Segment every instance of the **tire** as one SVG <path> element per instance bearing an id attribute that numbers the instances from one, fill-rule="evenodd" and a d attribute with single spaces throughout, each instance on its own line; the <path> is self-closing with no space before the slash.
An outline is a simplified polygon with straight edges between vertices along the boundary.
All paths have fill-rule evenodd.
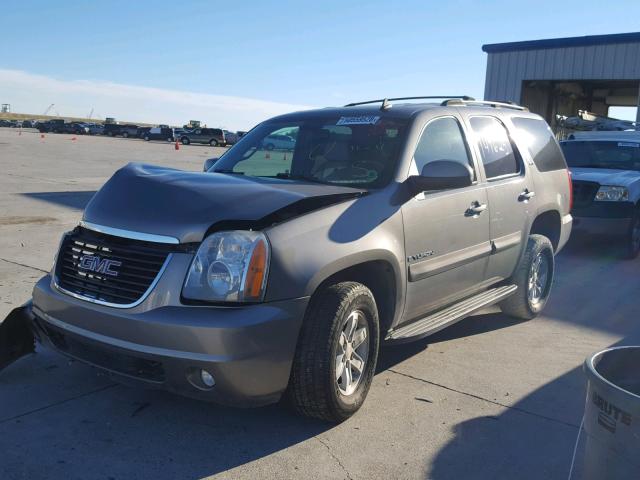
<path id="1" fill-rule="evenodd" d="M 122 135 L 123 138 L 128 138 L 129 136 L 130 135 L 126 132 L 123 132 Z"/>
<path id="2" fill-rule="evenodd" d="M 274 150 L 275 146 L 273 144 L 269 143 L 265 145 L 265 149 L 269 151 L 270 151 Z"/>
<path id="3" fill-rule="evenodd" d="M 526 249 L 513 276 L 505 283 L 518 285 L 517 291 L 499 304 L 505 314 L 518 318 L 528 320 L 537 316 L 543 309 L 549 297 L 553 281 L 555 267 L 553 246 L 547 237 L 535 234 L 529 236 Z M 533 277 L 534 263 L 540 258 L 540 268 L 544 268 L 542 264 L 546 264 L 546 275 L 542 278 L 541 270 Z M 535 294 L 539 291 L 539 295 Z"/>
<path id="4" fill-rule="evenodd" d="M 362 405 L 368 393 L 375 371 L 379 347 L 379 319 L 375 300 L 370 290 L 363 285 L 355 282 L 343 282 L 325 288 L 314 295 L 311 299 L 299 337 L 286 396 L 289 403 L 298 414 L 331 422 L 341 422 L 353 415 Z M 359 373 L 357 366 L 362 359 L 364 364 Z M 347 362 L 345 358 L 350 358 L 354 363 Z M 353 348 L 348 339 L 350 333 Z M 340 367 L 343 374 L 338 375 Z M 348 328 L 355 324 L 355 328 Z"/>
<path id="5" fill-rule="evenodd" d="M 182 137 L 181 139 L 181 143 L 184 145 L 189 145 L 190 143 L 190 141 L 188 137 Z"/>
<path id="6" fill-rule="evenodd" d="M 218 144 L 217 140 L 213 139 L 211 141 L 210 139 L 209 145 L 213 147 L 217 147 L 218 145 Z"/>
<path id="7" fill-rule="evenodd" d="M 113 137 L 113 132 L 109 131 L 107 134 L 107 136 L 112 137 Z"/>
<path id="8" fill-rule="evenodd" d="M 626 257 L 629 259 L 633 259 L 637 258 L 640 253 L 640 211 L 636 211 L 635 215 L 631 220 L 629 228 L 626 239 Z"/>
<path id="9" fill-rule="evenodd" d="M 145 135 L 144 138 L 145 141 L 150 141 L 150 139 L 148 135 Z"/>

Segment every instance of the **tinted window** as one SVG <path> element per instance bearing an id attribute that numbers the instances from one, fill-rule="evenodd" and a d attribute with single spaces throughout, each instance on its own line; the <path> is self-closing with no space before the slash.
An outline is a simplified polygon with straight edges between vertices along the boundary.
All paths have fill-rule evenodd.
<path id="1" fill-rule="evenodd" d="M 566 165 L 562 153 L 554 136 L 545 121 L 537 119 L 518 117 L 513 117 L 512 120 L 517 130 L 518 139 L 521 143 L 526 145 L 529 152 L 538 170 L 544 172 L 548 171 L 566 169 Z"/>
<path id="2" fill-rule="evenodd" d="M 609 169 L 631 170 L 640 171 L 640 144 L 637 142 L 619 141 L 566 141 L 561 144 L 568 164 L 572 167 L 602 168 Z"/>
<path id="3" fill-rule="evenodd" d="M 520 171 L 520 164 L 511 144 L 507 131 L 503 124 L 497 119 L 493 117 L 472 117 L 470 121 L 480 152 L 486 175 L 488 179 L 515 174 Z"/>
<path id="4" fill-rule="evenodd" d="M 423 132 L 414 154 L 414 159 L 418 172 L 422 172 L 423 167 L 428 163 L 439 160 L 451 160 L 473 167 L 460 125 L 457 120 L 451 117 L 445 117 L 433 120 L 427 126 Z"/>

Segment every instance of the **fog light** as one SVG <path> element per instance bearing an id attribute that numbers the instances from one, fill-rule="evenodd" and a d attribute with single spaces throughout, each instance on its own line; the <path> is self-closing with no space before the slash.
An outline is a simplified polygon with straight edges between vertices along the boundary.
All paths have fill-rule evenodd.
<path id="1" fill-rule="evenodd" d="M 203 384 L 207 387 L 212 387 L 215 385 L 215 381 L 213 377 L 209 372 L 205 370 L 201 370 L 200 373 L 200 377 Z"/>

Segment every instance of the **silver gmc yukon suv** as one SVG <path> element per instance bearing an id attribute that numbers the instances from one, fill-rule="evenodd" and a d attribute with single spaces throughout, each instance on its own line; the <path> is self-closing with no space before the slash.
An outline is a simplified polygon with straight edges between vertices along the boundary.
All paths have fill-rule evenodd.
<path id="1" fill-rule="evenodd" d="M 423 338 L 489 305 L 498 304 L 506 314 L 529 320 L 541 311 L 549 296 L 554 273 L 554 256 L 565 244 L 571 231 L 571 182 L 562 152 L 544 119 L 516 105 L 476 101 L 468 97 L 417 97 L 426 104 L 389 99 L 282 115 L 259 124 L 220 158 L 207 161 L 204 172 L 189 172 L 134 163 L 120 169 L 92 198 L 78 227 L 63 236 L 53 270 L 35 285 L 32 301 L 7 316 L 0 341 L 5 346 L 0 365 L 34 349 L 31 335 L 64 354 L 107 371 L 119 379 L 231 405 L 261 405 L 285 399 L 301 414 L 341 422 L 359 409 L 369 391 L 382 342 L 404 342 Z M 277 148 L 265 148 L 265 137 L 286 136 L 292 140 Z"/>

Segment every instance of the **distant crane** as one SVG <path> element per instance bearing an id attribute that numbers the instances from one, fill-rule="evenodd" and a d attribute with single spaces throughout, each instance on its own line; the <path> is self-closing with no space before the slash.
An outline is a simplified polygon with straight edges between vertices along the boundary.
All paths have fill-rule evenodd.
<path id="1" fill-rule="evenodd" d="M 93 106 L 87 118 L 89 119 L 93 119 L 92 118 L 94 112 L 94 108 Z"/>
<path id="2" fill-rule="evenodd" d="M 54 106 L 55 104 L 54 105 L 53 103 L 49 105 L 46 109 L 43 114 L 44 116 L 48 115 L 48 114 Z"/>

